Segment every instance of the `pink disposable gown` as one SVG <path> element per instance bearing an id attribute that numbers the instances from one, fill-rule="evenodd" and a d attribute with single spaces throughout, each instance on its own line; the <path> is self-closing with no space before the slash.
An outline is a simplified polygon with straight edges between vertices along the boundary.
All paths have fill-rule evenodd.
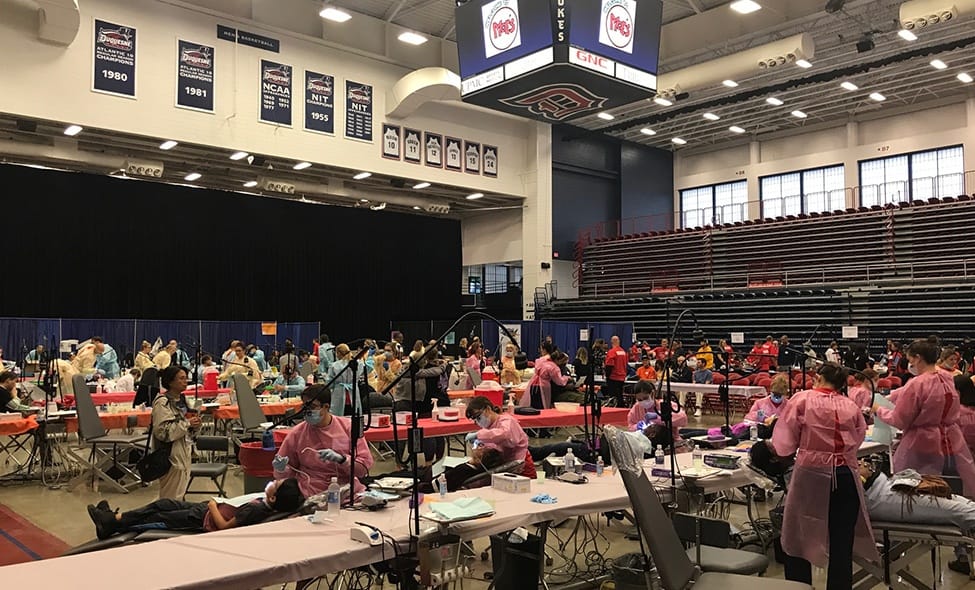
<path id="1" fill-rule="evenodd" d="M 959 410 L 958 423 L 970 452 L 975 453 L 975 408 L 961 405 Z"/>
<path id="2" fill-rule="evenodd" d="M 847 396 L 856 403 L 859 408 L 872 408 L 873 397 L 871 391 L 868 387 L 853 386 L 848 389 Z"/>
<path id="3" fill-rule="evenodd" d="M 785 399 L 778 405 L 773 403 L 770 395 L 757 400 L 753 404 L 750 410 L 745 417 L 745 421 L 758 422 L 758 411 L 763 410 L 766 419 L 773 416 L 779 416 L 787 405 L 789 400 Z"/>
<path id="4" fill-rule="evenodd" d="M 659 416 L 650 423 L 653 424 L 664 424 L 663 419 L 659 415 L 661 400 L 655 400 L 649 409 L 645 409 L 640 401 L 636 402 L 628 414 L 628 424 L 631 431 L 636 429 L 637 424 L 645 420 L 646 415 L 649 411 L 655 413 Z M 673 440 L 677 442 L 681 441 L 679 430 L 687 425 L 688 419 L 686 412 L 679 410 L 679 406 L 676 402 L 672 402 L 672 430 Z"/>
<path id="5" fill-rule="evenodd" d="M 865 437 L 866 425 L 860 409 L 848 398 L 834 391 L 815 389 L 800 392 L 794 395 L 780 415 L 771 441 L 777 456 L 788 456 L 797 451 L 796 462 L 787 495 L 781 540 L 782 546 L 787 554 L 805 559 L 817 567 L 826 567 L 829 558 L 828 499 L 835 481 L 834 468 L 850 468 L 860 499 L 860 510 L 855 529 L 854 553 L 875 562 L 879 560 L 874 541 L 857 466 L 857 452 Z"/>
<path id="6" fill-rule="evenodd" d="M 558 385 L 563 386 L 568 382 L 568 377 L 562 375 L 561 370 L 557 364 L 550 360 L 549 356 L 546 355 L 536 360 L 534 366 L 534 373 L 520 401 L 519 405 L 526 406 L 531 406 L 531 390 L 532 386 L 540 386 L 543 408 L 552 408 L 552 382 L 556 382 Z"/>
<path id="7" fill-rule="evenodd" d="M 477 430 L 477 438 L 485 447 L 497 449 L 503 456 L 505 462 L 524 459 L 528 449 L 528 437 L 514 416 L 510 414 L 501 414 L 489 428 Z"/>
<path id="8" fill-rule="evenodd" d="M 883 421 L 903 431 L 903 437 L 893 457 L 893 467 L 894 473 L 908 468 L 914 469 L 923 474 L 943 474 L 947 457 L 953 457 L 958 474 L 964 483 L 964 496 L 975 497 L 975 464 L 958 422 L 960 404 L 951 373 L 939 369 L 913 378 L 901 389 L 894 409 L 877 408 L 877 416 Z"/>
<path id="9" fill-rule="evenodd" d="M 305 422 L 298 424 L 287 436 L 280 446 L 277 456 L 288 457 L 288 465 L 284 472 L 274 471 L 275 479 L 297 478 L 301 492 L 306 498 L 326 491 L 331 482 L 331 477 L 337 477 L 340 484 L 345 486 L 349 481 L 350 471 L 349 466 L 351 420 L 343 417 L 333 416 L 331 423 L 325 427 L 312 426 Z M 358 480 L 367 474 L 374 461 L 364 437 L 357 440 L 355 468 L 355 490 L 358 494 L 366 489 Z M 345 456 L 347 460 L 342 464 L 320 460 L 317 450 L 331 449 Z"/>

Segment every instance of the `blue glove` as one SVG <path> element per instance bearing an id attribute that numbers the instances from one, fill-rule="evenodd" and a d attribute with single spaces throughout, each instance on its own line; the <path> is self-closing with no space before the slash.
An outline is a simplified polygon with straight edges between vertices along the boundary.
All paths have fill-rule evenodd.
<path id="1" fill-rule="evenodd" d="M 283 472 L 286 470 L 289 460 L 288 456 L 277 456 L 276 454 L 272 461 L 273 470 L 277 472 Z"/>
<path id="2" fill-rule="evenodd" d="M 382 365 L 384 369 L 388 370 L 389 368 L 389 363 L 384 361 Z"/>
<path id="3" fill-rule="evenodd" d="M 476 439 L 477 441 L 477 432 L 471 432 L 466 435 L 465 440 L 469 443 L 473 443 Z"/>
<path id="4" fill-rule="evenodd" d="M 552 504 L 557 503 L 557 497 L 552 497 L 548 494 L 538 494 L 530 499 L 531 503 L 532 502 L 543 504 Z"/>
<path id="5" fill-rule="evenodd" d="M 343 455 L 331 449 L 318 450 L 319 459 L 324 462 L 328 461 L 336 463 L 340 463 L 344 462 L 345 458 Z"/>
<path id="6" fill-rule="evenodd" d="M 645 416 L 645 420 L 648 424 L 649 423 L 653 422 L 658 419 L 658 414 L 654 412 L 647 412 Z"/>

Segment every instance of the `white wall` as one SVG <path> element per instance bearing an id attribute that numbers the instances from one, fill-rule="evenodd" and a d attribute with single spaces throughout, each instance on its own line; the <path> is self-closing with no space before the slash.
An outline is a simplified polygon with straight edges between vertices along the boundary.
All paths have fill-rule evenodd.
<path id="1" fill-rule="evenodd" d="M 765 140 L 709 152 L 686 155 L 678 151 L 675 160 L 675 212 L 680 210 L 679 190 L 683 189 L 747 179 L 752 217 L 758 217 L 760 196 L 759 179 L 765 176 L 818 167 L 841 164 L 845 165 L 846 187 L 858 187 L 858 161 L 952 145 L 965 145 L 965 171 L 975 170 L 975 98 L 930 109 L 918 104 L 914 112 L 813 131 L 800 135 Z M 852 202 L 853 191 L 848 191 L 848 206 L 859 205 Z"/>
<path id="2" fill-rule="evenodd" d="M 534 149 L 533 124 L 458 104 L 428 104 L 400 124 L 498 146 L 501 172 L 497 179 L 382 159 L 378 139 L 386 110 L 387 92 L 409 70 L 380 61 L 338 51 L 313 38 L 228 16 L 219 18 L 201 11 L 154 1 L 86 0 L 80 3 L 82 24 L 77 38 L 68 48 L 44 44 L 36 39 L 36 26 L 22 19 L 0 19 L 0 51 L 8 84 L 0 95 L 0 111 L 31 117 L 226 148 L 374 172 L 495 193 L 526 196 L 525 163 Z M 93 18 L 97 18 L 137 28 L 137 101 L 91 92 Z M 175 108 L 176 36 L 215 47 L 215 115 Z M 262 58 L 289 64 L 295 69 L 293 128 L 259 124 L 259 62 Z M 336 135 L 331 137 L 301 131 L 304 68 L 336 76 Z M 374 85 L 374 143 L 344 140 L 344 88 L 346 79 Z M 216 23 L 235 26 L 281 40 L 281 53 L 277 54 L 216 39 Z"/>
<path id="3" fill-rule="evenodd" d="M 462 220 L 463 265 L 467 266 L 522 261 L 522 209 L 516 209 L 490 211 L 466 215 Z"/>

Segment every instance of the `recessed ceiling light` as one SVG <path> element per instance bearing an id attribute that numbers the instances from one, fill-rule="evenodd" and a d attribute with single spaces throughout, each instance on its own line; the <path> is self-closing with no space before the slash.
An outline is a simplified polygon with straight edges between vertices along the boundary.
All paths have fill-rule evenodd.
<path id="1" fill-rule="evenodd" d="M 417 205 L 413 206 L 414 211 L 415 210 L 422 210 L 422 207 L 421 207 Z"/>
<path id="2" fill-rule="evenodd" d="M 360 201 L 358 202 L 364 203 L 368 203 L 370 199 L 362 198 L 358 200 Z"/>
<path id="3" fill-rule="evenodd" d="M 969 74 L 964 72 L 957 75 L 957 79 L 962 82 L 967 84 L 973 82 L 973 77 Z"/>
<path id="4" fill-rule="evenodd" d="M 230 159 L 236 161 L 246 158 L 249 154 L 246 152 L 242 151 L 238 151 L 231 154 Z"/>
<path id="5" fill-rule="evenodd" d="M 939 59 L 935 59 L 930 62 L 930 65 L 936 69 L 940 70 L 944 70 L 948 67 L 946 63 Z"/>
<path id="6" fill-rule="evenodd" d="M 603 120 L 610 121 L 615 119 L 615 118 L 612 114 L 605 112 L 601 112 L 599 113 L 598 113 L 597 117 Z"/>
<path id="7" fill-rule="evenodd" d="M 252 188 L 257 186 L 258 182 L 254 180 L 251 180 L 244 183 L 243 184 L 244 187 L 248 188 Z"/>
<path id="8" fill-rule="evenodd" d="M 855 91 L 859 89 L 859 87 L 851 82 L 847 81 L 845 81 L 841 83 L 841 87 L 846 90 L 849 91 Z"/>
<path id="9" fill-rule="evenodd" d="M 738 126 L 733 126 L 729 127 L 729 131 L 730 131 L 737 134 L 742 134 L 746 132 L 746 130 L 745 129 Z"/>
<path id="10" fill-rule="evenodd" d="M 373 175 L 369 172 L 361 172 L 357 174 L 353 176 L 354 181 L 355 180 L 363 180 Z"/>
<path id="11" fill-rule="evenodd" d="M 641 133 L 645 135 L 650 136 L 656 135 L 656 131 L 650 128 L 645 127 L 640 130 Z"/>
<path id="12" fill-rule="evenodd" d="M 662 97 L 656 97 L 652 100 L 658 105 L 668 107 L 673 105 L 672 101 Z"/>
<path id="13" fill-rule="evenodd" d="M 424 189 L 430 187 L 432 183 L 426 182 L 421 182 L 412 186 L 413 189 L 418 190 Z"/>
<path id="14" fill-rule="evenodd" d="M 766 99 L 767 103 L 774 106 L 780 106 L 784 104 L 785 103 L 781 100 L 775 97 L 770 97 Z"/>
<path id="15" fill-rule="evenodd" d="M 739 85 L 736 81 L 728 79 L 726 79 L 721 83 L 725 86 L 729 88 L 734 88 L 739 86 Z"/>
<path id="16" fill-rule="evenodd" d="M 308 168 L 312 166 L 313 165 L 309 162 L 305 161 L 295 164 L 293 167 L 294 170 L 303 170 Z"/>
<path id="17" fill-rule="evenodd" d="M 870 98 L 875 101 L 880 102 L 885 101 L 886 97 L 882 94 L 878 92 L 874 92 L 869 95 L 869 99 Z"/>
<path id="18" fill-rule="evenodd" d="M 64 135 L 70 136 L 74 136 L 80 133 L 83 129 L 83 127 L 78 125 L 70 125 L 63 131 Z"/>
<path id="19" fill-rule="evenodd" d="M 483 195 L 485 194 L 478 192 L 467 195 L 465 198 L 468 200 L 476 200 L 481 198 L 485 196 Z"/>
<path id="20" fill-rule="evenodd" d="M 167 140 L 159 145 L 159 149 L 164 150 L 169 150 L 177 146 L 178 142 L 171 140 Z"/>
<path id="21" fill-rule="evenodd" d="M 671 141 L 675 144 L 680 145 L 684 145 L 688 142 L 687 141 L 679 137 L 673 137 Z"/>
<path id="22" fill-rule="evenodd" d="M 334 7 L 324 7 L 319 13 L 319 17 L 338 23 L 344 23 L 353 17 L 350 14 Z"/>
<path id="23" fill-rule="evenodd" d="M 749 14 L 757 11 L 762 8 L 760 4 L 751 0 L 737 0 L 729 5 L 731 9 L 741 14 Z"/>
<path id="24" fill-rule="evenodd" d="M 703 114 L 703 118 L 704 118 L 710 121 L 718 121 L 721 117 L 713 113 L 708 112 L 708 113 Z"/>
<path id="25" fill-rule="evenodd" d="M 808 115 L 804 112 L 800 110 L 795 110 L 791 112 L 792 116 L 802 119 L 807 118 Z"/>
<path id="26" fill-rule="evenodd" d="M 408 31 L 400 34 L 398 37 L 399 40 L 405 43 L 417 46 L 427 42 L 428 38 L 422 35 L 412 32 Z"/>
<path id="27" fill-rule="evenodd" d="M 907 41 L 916 41 L 918 37 L 913 32 L 906 29 L 902 29 L 897 33 L 901 38 Z"/>
<path id="28" fill-rule="evenodd" d="M 195 181 L 201 178 L 202 176 L 203 175 L 197 172 L 192 172 L 184 177 L 185 180 L 190 182 Z"/>
<path id="29" fill-rule="evenodd" d="M 800 59 L 795 62 L 797 66 L 802 68 L 807 69 L 812 67 L 812 63 L 807 60 L 803 59 Z"/>

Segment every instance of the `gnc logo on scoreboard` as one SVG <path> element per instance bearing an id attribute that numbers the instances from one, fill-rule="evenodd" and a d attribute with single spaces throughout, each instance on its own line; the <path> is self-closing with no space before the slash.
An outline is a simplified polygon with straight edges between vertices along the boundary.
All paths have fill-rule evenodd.
<path id="1" fill-rule="evenodd" d="M 600 32 L 599 41 L 603 44 L 624 52 L 632 54 L 635 29 L 636 0 L 602 0 L 602 6 L 600 14 Z"/>
<path id="2" fill-rule="evenodd" d="M 518 0 L 496 0 L 482 7 L 482 17 L 486 57 L 491 58 L 510 49 L 520 46 L 521 42 Z"/>

